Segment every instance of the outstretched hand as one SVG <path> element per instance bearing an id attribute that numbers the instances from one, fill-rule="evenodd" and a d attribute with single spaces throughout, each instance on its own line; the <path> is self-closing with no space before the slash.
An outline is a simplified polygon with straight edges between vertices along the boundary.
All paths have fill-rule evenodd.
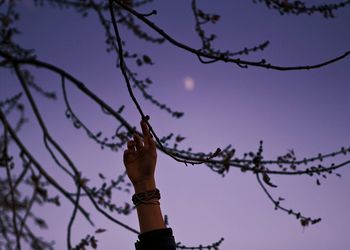
<path id="1" fill-rule="evenodd" d="M 156 164 L 157 155 L 156 150 L 156 145 L 153 139 L 146 122 L 141 120 L 141 127 L 143 135 L 143 140 L 139 135 L 135 133 L 132 140 L 127 143 L 127 148 L 124 152 L 124 164 L 126 168 L 127 175 L 134 186 L 136 192 L 142 192 L 156 188 L 154 176 Z"/>

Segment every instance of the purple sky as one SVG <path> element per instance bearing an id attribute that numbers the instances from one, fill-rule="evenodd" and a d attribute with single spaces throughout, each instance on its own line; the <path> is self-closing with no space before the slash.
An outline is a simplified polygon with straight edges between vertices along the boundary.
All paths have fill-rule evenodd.
<path id="1" fill-rule="evenodd" d="M 281 72 L 254 68 L 242 69 L 234 65 L 221 63 L 206 65 L 200 64 L 196 57 L 167 43 L 160 46 L 145 43 L 137 39 L 128 31 L 121 29 L 129 50 L 152 55 L 156 65 L 140 70 L 140 74 L 152 77 L 155 83 L 150 89 L 150 93 L 176 110 L 185 111 L 185 116 L 177 121 L 148 103 L 137 94 L 145 112 L 151 116 L 151 122 L 158 135 L 165 135 L 173 131 L 186 137 L 182 147 L 191 146 L 194 151 L 209 151 L 232 144 L 240 157 L 246 151 L 257 151 L 259 140 L 264 140 L 264 157 L 270 160 L 293 149 L 300 158 L 334 151 L 349 145 L 350 137 L 349 128 L 350 58 L 327 67 L 310 71 Z M 312 217 L 322 217 L 322 223 L 302 229 L 298 220 L 281 212 L 276 211 L 257 183 L 254 175 L 231 169 L 225 179 L 211 171 L 205 165 L 185 167 L 159 152 L 157 180 L 162 196 L 162 209 L 175 233 L 176 240 L 188 245 L 208 244 L 225 237 L 220 249 L 269 250 L 344 250 L 349 248 L 350 214 L 350 174 L 349 166 L 339 171 L 344 177 L 331 176 L 318 187 L 314 178 L 270 176 L 279 187 L 271 193 L 286 198 L 283 204 Z M 251 1 L 207 1 L 199 1 L 199 8 L 222 15 L 219 24 L 208 27 L 219 35 L 215 46 L 235 51 L 270 40 L 270 47 L 248 58 L 258 59 L 265 58 L 272 63 L 286 66 L 317 63 L 339 55 L 349 49 L 350 34 L 349 29 L 350 17 L 349 8 L 338 11 L 336 19 L 325 19 L 317 14 L 313 16 L 283 16 Z M 94 14 L 83 19 L 73 11 L 35 7 L 26 0 L 22 1 L 20 27 L 23 32 L 19 39 L 26 48 L 36 48 L 38 58 L 60 66 L 77 77 L 115 108 L 125 104 L 125 118 L 138 127 L 139 116 L 127 93 L 119 71 L 115 67 L 115 55 L 105 53 L 104 34 Z M 92 181 L 100 171 L 112 179 L 124 170 L 120 153 L 99 150 L 99 146 L 87 139 L 84 131 L 77 131 L 65 117 L 62 96 L 55 103 L 38 97 L 38 102 L 42 104 L 41 110 L 50 130 L 83 171 Z M 158 9 L 158 15 L 151 19 L 178 40 L 199 49 L 200 43 L 194 31 L 194 24 L 189 1 L 155 1 L 146 10 Z M 100 114 L 99 109 L 73 88 L 68 88 L 72 104 L 80 117 L 96 130 L 103 130 L 111 134 L 116 125 L 113 120 Z M 65 249 L 66 228 L 73 207 L 66 201 L 60 209 L 53 207 L 38 208 L 49 223 L 49 230 L 43 234 L 56 242 L 56 249 Z M 98 228 L 104 228 L 108 231 L 99 236 L 99 249 L 132 249 L 137 236 L 93 213 Z M 37 124 L 28 110 L 32 124 L 25 127 L 20 135 L 47 167 L 48 171 L 63 183 L 68 180 L 52 163 L 44 150 Z M 60 92 L 59 77 L 43 70 L 35 70 L 38 82 L 48 89 Z M 15 93 L 20 87 L 13 75 L 1 70 L 1 97 Z M 94 231 L 79 214 L 72 233 L 75 241 Z M 126 217 L 118 216 L 120 220 L 138 229 L 136 212 Z M 185 90 L 184 80 L 187 76 L 193 79 L 194 87 L 192 91 Z M 115 193 L 115 201 L 123 204 L 131 195 Z M 68 187 L 73 187 L 69 179 Z"/>

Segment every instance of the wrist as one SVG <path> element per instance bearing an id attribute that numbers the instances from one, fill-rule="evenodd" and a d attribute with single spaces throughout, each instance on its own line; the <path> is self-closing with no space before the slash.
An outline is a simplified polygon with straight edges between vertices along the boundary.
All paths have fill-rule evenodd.
<path id="1" fill-rule="evenodd" d="M 151 190 L 154 190 L 156 187 L 155 179 L 153 178 L 145 180 L 144 180 L 133 184 L 135 192 L 135 193 L 139 193 L 144 192 Z"/>

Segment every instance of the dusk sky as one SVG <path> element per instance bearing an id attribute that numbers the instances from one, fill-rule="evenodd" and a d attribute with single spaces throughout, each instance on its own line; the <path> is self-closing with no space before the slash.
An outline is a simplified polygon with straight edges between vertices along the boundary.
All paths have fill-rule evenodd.
<path id="1" fill-rule="evenodd" d="M 299 159 L 335 151 L 350 146 L 350 57 L 323 68 L 307 71 L 277 71 L 251 67 L 244 69 L 230 63 L 201 64 L 196 56 L 167 43 L 156 45 L 139 40 L 128 30 L 120 29 L 128 50 L 152 56 L 153 66 L 139 68 L 132 66 L 140 75 L 151 77 L 154 82 L 148 92 L 175 110 L 186 112 L 183 118 L 175 119 L 143 99 L 142 94 L 135 90 L 136 95 L 157 134 L 161 137 L 172 132 L 186 137 L 180 147 L 206 152 L 232 144 L 240 158 L 246 152 L 258 150 L 260 140 L 264 140 L 264 159 L 273 159 L 293 149 Z M 220 250 L 346 250 L 350 248 L 350 165 L 338 170 L 342 178 L 331 175 L 317 187 L 315 178 L 307 176 L 269 176 L 279 188 L 271 190 L 272 196 L 285 198 L 283 205 L 313 218 L 322 217 L 321 223 L 303 228 L 299 221 L 285 213 L 276 210 L 257 182 L 255 175 L 232 168 L 224 178 L 203 165 L 185 166 L 158 151 L 157 182 L 162 196 L 161 203 L 162 213 L 167 215 L 177 241 L 189 246 L 208 245 L 224 237 Z M 350 8 L 340 9 L 334 19 L 325 19 L 320 14 L 295 16 L 291 15 L 282 16 L 264 5 L 245 0 L 204 0 L 197 3 L 199 8 L 222 16 L 217 24 L 208 26 L 208 30 L 219 36 L 212 46 L 225 50 L 238 51 L 245 47 L 252 47 L 267 40 L 271 43 L 266 49 L 246 57 L 251 60 L 265 59 L 276 65 L 291 66 L 316 64 L 340 55 L 350 49 Z M 133 125 L 138 127 L 140 117 L 128 94 L 121 73 L 116 67 L 116 55 L 112 52 L 107 54 L 104 32 L 95 14 L 83 18 L 73 10 L 35 7 L 33 1 L 23 0 L 20 4 L 21 17 L 18 24 L 22 33 L 17 38 L 23 47 L 36 49 L 38 59 L 61 67 L 79 79 L 115 109 L 125 104 L 124 118 Z M 26 67 L 34 72 L 38 83 L 46 89 L 56 91 L 59 100 L 53 102 L 35 94 L 49 129 L 88 178 L 97 183 L 100 172 L 110 179 L 123 173 L 122 153 L 103 150 L 80 130 L 76 130 L 66 117 L 59 77 L 45 70 Z M 149 18 L 176 39 L 195 48 L 201 48 L 195 29 L 190 0 L 164 1 L 157 0 L 142 9 L 146 13 L 156 8 L 158 14 Z M 96 213 L 90 203 L 86 203 L 97 228 L 92 228 L 79 213 L 73 228 L 73 240 L 76 245 L 81 238 L 100 227 L 108 230 L 98 236 L 100 250 L 133 250 L 137 236 Z M 111 118 L 102 114 L 97 106 L 70 85 L 67 91 L 76 114 L 94 130 L 112 134 L 118 124 Z M 31 121 L 18 134 L 50 173 L 74 192 L 73 183 L 56 167 L 44 148 L 39 127 L 28 106 L 26 113 Z M 49 229 L 42 231 L 33 227 L 33 230 L 56 242 L 55 249 L 66 249 L 66 228 L 73 208 L 72 204 L 64 201 L 61 207 L 48 206 L 35 208 L 48 221 Z M 20 85 L 13 74 L 0 68 L 0 99 L 20 91 Z M 114 217 L 138 230 L 137 216 L 134 210 L 129 216 L 115 214 Z M 133 193 L 114 193 L 115 203 L 121 205 L 130 200 Z M 305 1 L 311 4 L 319 4 L 323 1 Z M 347 159 L 340 157 L 335 162 Z"/>

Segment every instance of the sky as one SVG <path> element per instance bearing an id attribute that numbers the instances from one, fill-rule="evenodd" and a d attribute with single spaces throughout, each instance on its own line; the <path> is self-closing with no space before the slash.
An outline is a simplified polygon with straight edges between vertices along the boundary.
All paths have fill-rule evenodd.
<path id="1" fill-rule="evenodd" d="M 292 149 L 301 158 L 339 150 L 342 146 L 349 147 L 350 136 L 349 129 L 350 58 L 317 70 L 283 72 L 250 67 L 245 70 L 229 63 L 201 64 L 195 56 L 168 43 L 153 45 L 135 38 L 129 31 L 122 29 L 121 34 L 128 50 L 151 55 L 155 65 L 138 70 L 140 75 L 152 77 L 154 83 L 150 88 L 150 93 L 174 109 L 186 112 L 183 118 L 175 119 L 147 102 L 140 93 L 135 92 L 154 129 L 161 136 L 173 132 L 187 137 L 182 144 L 183 148 L 191 147 L 195 151 L 209 151 L 232 144 L 239 156 L 248 151 L 257 151 L 260 139 L 264 141 L 264 155 L 266 159 L 274 159 Z M 271 190 L 272 195 L 285 197 L 284 205 L 312 217 L 322 217 L 320 224 L 303 228 L 296 219 L 280 211 L 276 211 L 258 184 L 254 175 L 233 169 L 223 178 L 204 165 L 186 166 L 159 152 L 156 179 L 162 196 L 161 203 L 162 213 L 167 215 L 177 241 L 189 246 L 206 245 L 225 237 L 220 250 L 242 249 L 247 250 L 344 250 L 349 249 L 350 216 L 348 212 L 350 205 L 350 171 L 348 166 L 338 171 L 342 178 L 332 175 L 318 187 L 314 178 L 271 176 L 278 189 Z M 269 40 L 268 48 L 247 58 L 252 60 L 265 58 L 272 63 L 284 66 L 315 64 L 342 54 L 349 49 L 350 34 L 348 26 L 350 19 L 349 8 L 337 11 L 335 19 L 325 19 L 317 14 L 310 16 L 284 16 L 252 1 L 204 0 L 198 2 L 198 7 L 222 16 L 217 24 L 207 27 L 219 36 L 213 44 L 218 48 L 236 51 Z M 23 33 L 17 39 L 25 47 L 35 49 L 39 59 L 60 66 L 78 78 L 116 109 L 125 104 L 124 117 L 137 127 L 140 117 L 128 94 L 113 53 L 106 53 L 103 30 L 94 14 L 83 18 L 72 10 L 35 7 L 30 0 L 21 1 L 19 26 Z M 94 182 L 99 172 L 112 179 L 123 173 L 122 154 L 100 149 L 83 131 L 75 129 L 65 117 L 59 77 L 44 70 L 34 70 L 37 82 L 48 89 L 58 91 L 58 100 L 54 102 L 36 96 L 49 129 L 78 165 L 80 170 Z M 143 10 L 157 9 L 157 14 L 150 19 L 179 41 L 199 49 L 201 43 L 194 30 L 194 23 L 189 0 L 163 1 L 157 0 Z M 35 208 L 49 223 L 49 229 L 45 232 L 32 228 L 46 237 L 56 242 L 55 249 L 66 249 L 66 229 L 73 207 L 66 202 L 58 209 L 50 205 Z M 137 236 L 93 212 L 96 227 L 108 230 L 98 236 L 100 250 L 132 249 Z M 112 119 L 102 115 L 98 108 L 73 87 L 68 87 L 72 105 L 82 119 L 97 131 L 112 132 L 116 125 Z M 41 142 L 41 135 L 33 116 L 28 108 L 27 114 L 31 122 L 18 134 L 53 175 L 70 189 L 74 187 L 52 163 Z M 0 74 L 0 99 L 17 92 L 20 87 L 13 74 L 1 69 Z M 96 228 L 91 228 L 79 214 L 73 228 L 73 240 L 77 242 L 88 233 L 93 233 Z M 134 212 L 129 216 L 116 215 L 117 219 L 138 229 L 137 216 Z M 121 192 L 114 197 L 117 204 L 130 200 L 132 195 Z"/>

